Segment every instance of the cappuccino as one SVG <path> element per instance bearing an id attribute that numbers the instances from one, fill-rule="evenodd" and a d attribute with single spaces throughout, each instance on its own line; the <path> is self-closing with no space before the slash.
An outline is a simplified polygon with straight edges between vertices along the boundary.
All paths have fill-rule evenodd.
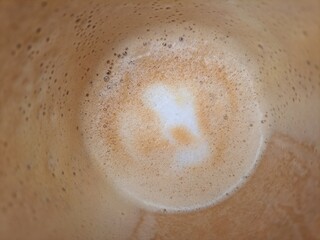
<path id="1" fill-rule="evenodd" d="M 107 80 L 93 88 L 90 101 L 85 112 L 89 112 L 84 128 L 87 135 L 87 147 L 114 187 L 143 207 L 154 210 L 177 211 L 188 211 L 209 206 L 223 199 L 240 187 L 253 170 L 264 146 L 265 136 L 262 122 L 262 115 L 252 87 L 252 77 L 250 71 L 230 55 L 220 51 L 207 51 L 217 46 L 201 45 L 176 36 L 176 41 L 171 43 L 169 47 L 152 41 L 147 44 L 137 41 L 130 45 L 130 49 L 125 49 L 126 54 L 113 62 L 112 71 L 107 72 Z"/>

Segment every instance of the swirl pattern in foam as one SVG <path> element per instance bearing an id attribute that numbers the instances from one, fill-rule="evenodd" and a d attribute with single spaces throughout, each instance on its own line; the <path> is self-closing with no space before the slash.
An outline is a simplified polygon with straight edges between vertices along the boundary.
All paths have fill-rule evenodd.
<path id="1" fill-rule="evenodd" d="M 170 89 L 164 85 L 158 84 L 149 86 L 143 93 L 143 103 L 152 110 L 160 122 L 160 134 L 156 137 L 161 138 L 176 149 L 173 159 L 172 165 L 175 165 L 179 168 L 186 166 L 192 166 L 193 164 L 197 164 L 203 161 L 208 155 L 208 144 L 203 138 L 202 134 L 198 125 L 198 121 L 195 109 L 193 96 L 189 90 L 183 88 L 175 89 Z M 127 136 L 135 131 L 130 131 L 121 135 L 123 140 L 127 145 L 126 139 L 131 139 Z M 137 154 L 132 158 L 143 158 L 142 154 Z M 155 151 L 163 151 L 163 149 L 159 148 Z M 137 126 L 133 125 L 134 129 Z"/>
<path id="2" fill-rule="evenodd" d="M 220 52 L 208 51 L 208 46 L 190 47 L 187 43 L 164 50 L 155 44 L 141 47 L 138 42 L 135 47 L 131 47 L 131 54 L 125 58 L 117 60 L 113 67 L 115 73 L 108 82 L 95 87 L 93 91 L 96 97 L 87 105 L 88 116 L 86 123 L 87 147 L 118 190 L 144 207 L 156 210 L 179 211 L 196 209 L 214 204 L 227 196 L 241 185 L 254 168 L 263 147 L 264 134 L 260 124 L 261 114 L 251 84 L 250 73 L 233 57 Z"/>

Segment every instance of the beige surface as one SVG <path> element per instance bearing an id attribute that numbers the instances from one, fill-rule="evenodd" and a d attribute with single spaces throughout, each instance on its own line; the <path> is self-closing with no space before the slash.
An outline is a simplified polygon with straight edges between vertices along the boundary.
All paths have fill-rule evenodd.
<path id="1" fill-rule="evenodd" d="M 319 1 L 270 1 L 266 2 L 228 1 L 160 1 L 156 2 L 138 1 L 124 3 L 117 1 L 53 1 L 47 3 L 32 1 L 1 1 L 0 6 L 0 180 L 0 239 L 319 239 L 320 233 L 320 77 L 320 52 Z M 117 61 L 117 55 L 130 41 L 163 43 L 165 37 L 170 44 L 179 43 L 179 34 L 186 44 L 208 42 L 219 47 L 217 52 L 227 51 L 251 72 L 259 104 L 265 116 L 263 123 L 267 128 L 270 136 L 259 165 L 246 184 L 230 197 L 216 205 L 199 211 L 181 214 L 157 213 L 144 210 L 122 196 L 110 183 L 86 147 L 88 132 L 83 123 L 91 117 L 86 111 L 89 101 L 96 101 L 94 88 L 104 82 L 108 68 L 103 66 L 107 58 Z M 91 108 L 91 114 L 99 109 Z"/>

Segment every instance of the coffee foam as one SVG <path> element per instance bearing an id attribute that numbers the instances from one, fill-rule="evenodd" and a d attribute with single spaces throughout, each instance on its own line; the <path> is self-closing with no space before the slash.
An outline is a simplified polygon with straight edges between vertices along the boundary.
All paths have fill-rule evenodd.
<path id="1" fill-rule="evenodd" d="M 190 166 L 194 164 L 198 164 L 206 158 L 208 154 L 208 146 L 200 130 L 194 103 L 194 97 L 192 93 L 185 88 L 171 89 L 164 85 L 158 84 L 156 85 L 151 85 L 144 91 L 143 98 L 144 105 L 150 108 L 156 115 L 156 116 L 160 121 L 160 126 L 158 126 L 160 133 L 158 137 L 162 139 L 175 148 L 176 152 L 173 158 L 173 164 L 179 165 L 179 167 L 183 167 L 183 165 Z M 163 150 L 158 148 L 158 151 Z"/>
<path id="2" fill-rule="evenodd" d="M 118 190 L 142 206 L 153 210 L 186 211 L 205 207 L 216 203 L 230 194 L 239 187 L 253 170 L 263 148 L 264 133 L 260 123 L 261 115 L 251 84 L 250 73 L 231 57 L 207 52 L 208 47 L 191 48 L 186 45 L 173 46 L 169 52 L 162 49 L 155 44 L 142 51 L 138 43 L 136 48 L 131 47 L 131 55 L 124 59 L 119 59 L 114 68 L 115 73 L 105 85 L 96 88 L 96 97 L 88 105 L 89 116 L 86 127 L 87 145 L 89 150 Z"/>

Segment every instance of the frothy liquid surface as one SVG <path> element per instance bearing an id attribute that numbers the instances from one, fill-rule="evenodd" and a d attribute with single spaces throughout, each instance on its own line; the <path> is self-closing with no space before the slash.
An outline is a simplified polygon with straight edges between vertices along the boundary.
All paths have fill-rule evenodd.
<path id="1" fill-rule="evenodd" d="M 136 47 L 131 47 L 131 55 L 117 60 L 113 67 L 113 72 L 102 85 L 96 86 L 92 93 L 96 96 L 87 106 L 89 119 L 86 124 L 87 144 L 88 148 L 114 186 L 126 196 L 147 208 L 156 210 L 181 211 L 197 209 L 212 205 L 229 195 L 239 187 L 253 170 L 263 148 L 262 143 L 264 139 L 263 129 L 261 129 L 261 113 L 252 88 L 250 74 L 233 57 L 208 51 L 208 46 L 203 48 L 193 48 L 185 44 L 173 46 L 168 51 L 155 44 L 141 47 L 137 42 Z"/>
<path id="2" fill-rule="evenodd" d="M 199 122 L 196 111 L 193 94 L 182 86 L 170 89 L 167 85 L 155 84 L 145 89 L 141 98 L 143 105 L 137 108 L 131 113 L 122 118 L 119 126 L 121 139 L 126 149 L 131 153 L 131 157 L 137 161 L 159 161 L 163 162 L 162 158 L 168 158 L 173 159 L 169 168 L 182 169 L 185 167 L 199 164 L 205 160 L 209 154 L 209 148 L 203 134 L 200 129 Z M 137 119 L 140 117 L 135 114 L 141 112 L 143 114 L 148 111 L 149 116 L 153 115 L 155 125 L 153 127 L 151 122 L 138 121 L 133 124 L 127 120 L 131 118 Z M 164 145 L 154 146 L 150 146 L 152 141 L 160 141 Z M 142 133 L 134 132 L 138 129 L 144 130 Z M 155 128 L 150 132 L 148 134 L 148 128 Z M 140 149 L 145 147 L 149 146 L 149 149 Z M 149 159 L 154 154 L 158 155 Z M 151 126 L 146 128 L 146 124 Z"/>

